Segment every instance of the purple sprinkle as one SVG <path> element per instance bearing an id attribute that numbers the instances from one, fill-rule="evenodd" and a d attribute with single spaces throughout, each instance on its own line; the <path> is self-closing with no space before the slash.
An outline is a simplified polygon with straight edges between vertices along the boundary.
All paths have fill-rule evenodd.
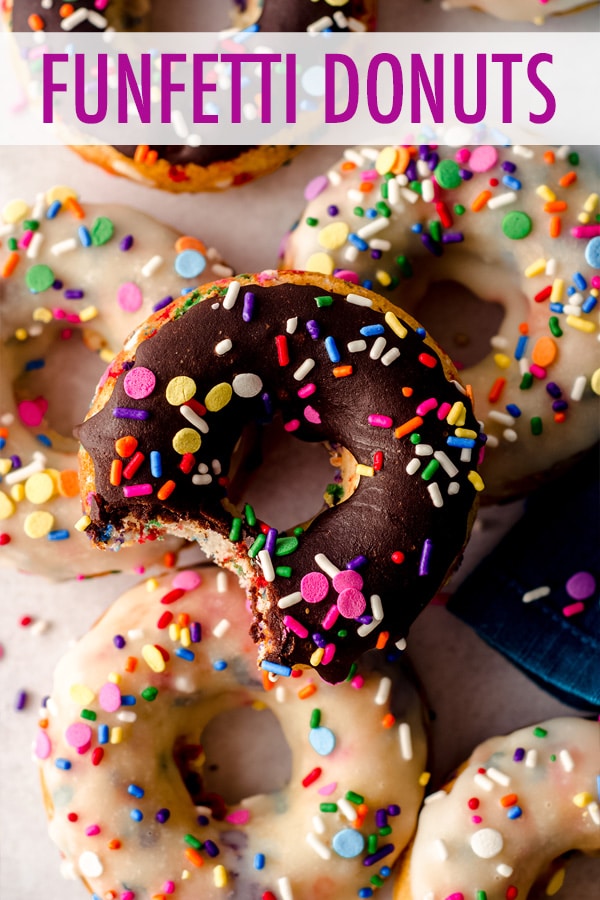
<path id="1" fill-rule="evenodd" d="M 112 410 L 113 417 L 117 418 L 141 420 L 145 420 L 149 418 L 150 414 L 147 410 L 117 407 L 116 407 Z"/>
<path id="2" fill-rule="evenodd" d="M 461 169 L 463 168 L 459 169 L 459 173 L 461 177 L 464 181 L 468 181 L 473 177 L 473 173 L 466 169 Z"/>
<path id="3" fill-rule="evenodd" d="M 64 295 L 66 299 L 73 300 L 84 298 L 84 294 L 83 290 L 75 289 L 68 289 L 64 291 Z"/>
<path id="4" fill-rule="evenodd" d="M 395 848 L 395 844 L 385 844 L 374 853 L 367 856 L 363 859 L 363 865 L 367 867 L 377 863 L 388 855 L 393 852 Z"/>
<path id="5" fill-rule="evenodd" d="M 525 751 L 524 749 L 519 747 L 515 751 L 513 755 L 513 761 L 516 762 L 521 762 L 525 757 Z"/>
<path id="6" fill-rule="evenodd" d="M 318 339 L 320 332 L 319 324 L 314 320 L 312 319 L 307 321 L 306 325 L 306 329 L 312 339 L 314 340 Z"/>
<path id="7" fill-rule="evenodd" d="M 501 164 L 501 168 L 506 172 L 510 173 L 514 173 L 515 172 L 517 168 L 516 164 L 513 163 L 509 161 L 505 161 Z"/>
<path id="8" fill-rule="evenodd" d="M 431 236 L 424 232 L 421 236 L 421 240 L 426 249 L 436 257 L 441 257 L 443 250 L 439 243 L 433 240 Z"/>
<path id="9" fill-rule="evenodd" d="M 366 564 L 368 561 L 367 557 L 363 555 L 358 555 L 346 563 L 345 568 L 353 570 L 357 569 Z"/>
<path id="10" fill-rule="evenodd" d="M 419 567 L 419 576 L 424 576 L 429 574 L 429 564 L 433 545 L 431 539 L 426 539 L 424 542 Z"/>
<path id="11" fill-rule="evenodd" d="M 327 209 L 327 213 L 332 217 L 336 216 L 339 212 L 339 208 L 335 205 L 329 205 Z"/>
<path id="12" fill-rule="evenodd" d="M 371 250 L 371 258 L 375 260 L 376 260 L 380 259 L 382 255 L 382 251 L 380 250 Z"/>
<path id="13" fill-rule="evenodd" d="M 211 840 L 207 839 L 204 843 L 204 848 L 207 854 L 212 858 L 218 856 L 220 851 L 217 845 Z"/>
<path id="14" fill-rule="evenodd" d="M 324 175 L 320 175 L 313 179 L 306 185 L 304 193 L 305 199 L 308 201 L 315 199 L 329 186 L 329 179 Z"/>
<path id="15" fill-rule="evenodd" d="M 254 293 L 250 292 L 246 292 L 243 301 L 243 305 L 242 318 L 244 322 L 249 322 L 252 320 L 254 308 L 255 301 L 255 297 Z"/>
<path id="16" fill-rule="evenodd" d="M 63 281 L 60 280 L 56 278 L 52 285 L 53 289 L 58 291 L 63 289 L 64 285 Z"/>
<path id="17" fill-rule="evenodd" d="M 432 152 L 428 160 L 428 164 L 429 168 L 432 172 L 437 168 L 439 161 L 439 153 Z"/>
<path id="18" fill-rule="evenodd" d="M 209 818 L 203 814 L 199 814 L 197 818 L 197 823 L 202 826 L 205 826 L 209 824 Z"/>
<path id="19" fill-rule="evenodd" d="M 325 648 L 327 643 L 320 633 L 314 633 L 311 637 L 316 646 L 320 648 Z"/>
<path id="20" fill-rule="evenodd" d="M 560 412 L 565 411 L 568 407 L 568 402 L 564 400 L 555 400 L 552 404 L 552 408 L 554 412 Z"/>
<path id="21" fill-rule="evenodd" d="M 155 815 L 155 819 L 161 824 L 163 824 L 167 822 L 170 816 L 170 810 L 166 808 L 160 808 Z"/>
<path id="22" fill-rule="evenodd" d="M 418 150 L 420 160 L 426 160 L 429 158 L 430 150 L 429 146 L 425 144 L 426 145 L 419 145 Z"/>
<path id="23" fill-rule="evenodd" d="M 266 391 L 261 396 L 262 401 L 264 406 L 265 412 L 267 416 L 271 417 L 273 413 L 273 409 L 272 402 L 270 396 Z"/>
<path id="24" fill-rule="evenodd" d="M 202 635 L 201 624 L 195 620 L 194 622 L 190 623 L 189 629 L 190 631 L 190 639 L 192 643 L 198 643 L 202 640 Z"/>
<path id="25" fill-rule="evenodd" d="M 133 236 L 129 234 L 129 235 L 124 236 L 119 245 L 119 249 L 126 252 L 132 247 L 134 240 Z"/>
<path id="26" fill-rule="evenodd" d="M 375 823 L 377 828 L 382 828 L 386 827 L 387 823 L 387 809 L 381 808 L 376 810 L 375 815 Z"/>
<path id="27" fill-rule="evenodd" d="M 551 397 L 558 399 L 562 396 L 562 391 L 558 385 L 554 382 L 548 382 L 546 385 L 546 390 Z"/>
<path id="28" fill-rule="evenodd" d="M 393 816 L 397 816 L 400 814 L 401 810 L 400 806 L 396 804 L 390 804 L 387 809 L 387 811 L 388 815 Z"/>
<path id="29" fill-rule="evenodd" d="M 414 181 L 417 177 L 417 171 L 415 159 L 411 159 L 405 171 L 405 173 L 409 181 Z"/>
<path id="30" fill-rule="evenodd" d="M 170 304 L 173 300 L 173 296 L 167 296 L 154 304 L 152 308 L 153 312 L 156 312 L 161 310 Z"/>
<path id="31" fill-rule="evenodd" d="M 15 702 L 15 708 L 18 712 L 25 708 L 27 700 L 27 694 L 25 690 L 20 690 L 17 694 Z"/>
<path id="32" fill-rule="evenodd" d="M 19 455 L 11 455 L 10 459 L 12 466 L 13 469 L 17 469 L 22 467 L 22 461 Z"/>
<path id="33" fill-rule="evenodd" d="M 366 625 L 370 624 L 373 620 L 373 616 L 366 614 L 357 617 L 353 620 L 357 622 L 357 623 Z"/>
<path id="34" fill-rule="evenodd" d="M 278 534 L 277 530 L 273 528 L 269 528 L 266 539 L 265 548 L 270 555 L 274 554 L 275 549 L 275 545 L 277 538 Z"/>
<path id="35" fill-rule="evenodd" d="M 461 232 L 444 232 L 442 235 L 442 244 L 456 243 L 460 243 L 464 241 L 464 234 Z"/>
<path id="36" fill-rule="evenodd" d="M 122 649 L 126 644 L 125 638 L 122 635 L 118 634 L 113 637 L 113 642 L 114 646 L 118 649 Z"/>

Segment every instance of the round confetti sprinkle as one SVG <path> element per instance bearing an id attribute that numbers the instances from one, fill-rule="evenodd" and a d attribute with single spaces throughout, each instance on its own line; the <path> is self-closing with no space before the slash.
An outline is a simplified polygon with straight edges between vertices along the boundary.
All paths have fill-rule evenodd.
<path id="1" fill-rule="evenodd" d="M 200 275 L 204 270 L 206 266 L 206 260 L 202 253 L 195 249 L 186 249 L 176 256 L 174 265 L 177 273 L 184 278 L 194 278 Z"/>
<path id="2" fill-rule="evenodd" d="M 25 278 L 28 288 L 34 293 L 40 293 L 50 288 L 54 284 L 55 278 L 54 274 L 51 268 L 44 264 L 37 264 L 28 269 Z"/>
<path id="3" fill-rule="evenodd" d="M 333 585 L 335 590 L 339 592 L 344 590 L 353 588 L 357 590 L 361 590 L 363 586 L 363 579 L 359 572 L 352 570 L 344 570 L 335 575 L 333 579 Z"/>
<path id="4" fill-rule="evenodd" d="M 498 160 L 498 155 L 497 150 L 494 146 L 484 145 L 475 148 L 472 152 L 469 161 L 469 167 L 474 172 L 480 173 L 489 171 L 495 166 Z"/>
<path id="5" fill-rule="evenodd" d="M 344 222 L 335 222 L 324 227 L 318 234 L 318 240 L 320 245 L 326 249 L 333 250 L 340 248 L 345 244 L 349 231 L 348 225 Z"/>
<path id="6" fill-rule="evenodd" d="M 183 456 L 186 453 L 195 453 L 201 447 L 201 437 L 199 433 L 193 429 L 189 428 L 184 428 L 177 432 L 173 438 L 172 445 L 176 452 Z"/>
<path id="7" fill-rule="evenodd" d="M 238 375 L 233 379 L 232 386 L 234 393 L 238 396 L 244 398 L 250 398 L 258 395 L 263 387 L 263 383 L 261 379 L 258 375 L 250 373 L 243 373 Z"/>
<path id="8" fill-rule="evenodd" d="M 46 731 L 42 729 L 38 729 L 34 743 L 34 754 L 39 759 L 47 759 L 51 753 L 51 742 Z"/>
<path id="9" fill-rule="evenodd" d="M 572 599 L 581 601 L 587 599 L 593 595 L 596 589 L 596 582 L 594 577 L 591 573 L 584 571 L 580 571 L 569 578 L 566 584 L 566 589 L 568 594 Z"/>
<path id="10" fill-rule="evenodd" d="M 10 518 L 14 514 L 15 510 L 15 505 L 12 499 L 8 495 L 1 491 L 0 492 L 0 520 Z"/>
<path id="11" fill-rule="evenodd" d="M 310 256 L 306 263 L 306 268 L 307 270 L 327 275 L 332 275 L 334 270 L 334 260 L 329 254 L 322 252 L 317 252 Z"/>
<path id="12" fill-rule="evenodd" d="M 90 745 L 92 736 L 92 731 L 90 727 L 84 723 L 73 723 L 66 729 L 65 736 L 66 741 L 70 746 L 80 750 L 82 750 Z"/>
<path id="13" fill-rule="evenodd" d="M 57 201 L 63 204 L 70 199 L 77 199 L 78 195 L 76 191 L 72 188 L 64 185 L 57 185 L 50 188 L 45 195 L 45 202 L 49 205 Z"/>
<path id="14" fill-rule="evenodd" d="M 38 505 L 46 502 L 51 499 L 55 491 L 53 478 L 46 472 L 40 472 L 32 475 L 25 481 L 24 489 L 26 498 L 30 503 Z"/>
<path id="15" fill-rule="evenodd" d="M 314 200 L 328 187 L 329 183 L 327 176 L 323 175 L 319 175 L 310 181 L 306 186 L 304 192 L 304 196 L 307 201 Z"/>
<path id="16" fill-rule="evenodd" d="M 103 873 L 104 869 L 103 865 L 98 855 L 92 851 L 85 851 L 79 856 L 78 863 L 79 871 L 84 877 L 93 878 L 99 877 Z"/>
<path id="17" fill-rule="evenodd" d="M 27 427 L 37 427 L 42 423 L 47 407 L 47 402 L 41 399 L 29 400 L 21 401 L 18 405 L 18 412 L 21 420 Z"/>
<path id="18" fill-rule="evenodd" d="M 151 395 L 155 388 L 156 380 L 154 373 L 146 367 L 140 366 L 132 368 L 125 376 L 123 385 L 126 394 L 133 399 L 143 399 Z"/>
<path id="19" fill-rule="evenodd" d="M 204 401 L 204 404 L 209 412 L 217 412 L 226 406 L 230 401 L 233 394 L 233 390 L 230 384 L 224 382 L 214 386 L 207 394 Z"/>
<path id="20" fill-rule="evenodd" d="M 178 572 L 173 579 L 172 585 L 174 589 L 179 589 L 187 591 L 191 591 L 200 586 L 202 579 L 199 573 L 192 570 L 183 570 L 185 571 Z"/>
<path id="21" fill-rule="evenodd" d="M 314 750 L 320 755 L 325 756 L 329 755 L 334 749 L 336 744 L 335 734 L 328 728 L 321 726 L 309 730 L 309 741 Z"/>
<path id="22" fill-rule="evenodd" d="M 125 282 L 118 287 L 117 292 L 117 302 L 120 308 L 126 312 L 135 312 L 140 309 L 143 304 L 143 296 L 139 286 L 132 282 Z"/>
<path id="23" fill-rule="evenodd" d="M 26 535 L 33 539 L 44 537 L 52 530 L 54 523 L 54 516 L 50 513 L 46 511 L 37 511 L 28 515 L 25 520 L 23 526 Z"/>
<path id="24" fill-rule="evenodd" d="M 596 236 L 591 239 L 587 245 L 585 251 L 585 261 L 593 268 L 600 269 L 600 236 Z"/>
<path id="25" fill-rule="evenodd" d="M 30 207 L 23 199 L 15 199 L 9 202 L 2 208 L 2 217 L 5 223 L 10 224 L 14 224 L 18 222 L 28 214 Z"/>
<path id="26" fill-rule="evenodd" d="M 590 379 L 590 385 L 593 391 L 596 395 L 600 395 L 600 368 L 595 370 Z"/>
<path id="27" fill-rule="evenodd" d="M 502 230 L 506 237 L 512 240 L 520 240 L 528 236 L 532 229 L 532 222 L 530 217 L 525 213 L 521 211 L 512 211 L 505 216 L 502 222 Z"/>
<path id="28" fill-rule="evenodd" d="M 445 189 L 453 189 L 459 187 L 462 182 L 458 165 L 454 160 L 446 159 L 439 163 L 434 172 L 435 177 L 439 185 Z"/>
<path id="29" fill-rule="evenodd" d="M 348 588 L 339 594 L 337 603 L 337 607 L 341 615 L 347 618 L 355 618 L 363 614 L 366 608 L 366 601 L 364 596 L 360 591 L 353 588 Z"/>
<path id="30" fill-rule="evenodd" d="M 351 828 L 346 828 L 336 833 L 332 840 L 332 846 L 335 852 L 341 857 L 351 859 L 361 854 L 364 848 L 365 842 L 363 835 L 358 830 Z"/>
<path id="31" fill-rule="evenodd" d="M 302 578 L 300 588 L 301 594 L 303 599 L 310 603 L 316 603 L 322 601 L 327 595 L 329 588 L 329 581 L 323 573 L 315 571 L 307 574 Z"/>
<path id="32" fill-rule="evenodd" d="M 121 707 L 121 695 L 120 690 L 116 684 L 112 682 L 106 682 L 100 690 L 98 700 L 100 707 L 107 712 L 115 712 Z"/>
<path id="33" fill-rule="evenodd" d="M 98 246 L 106 244 L 112 237 L 114 233 L 114 226 L 112 221 L 106 217 L 98 217 L 93 224 L 90 232 L 93 246 Z"/>
<path id="34" fill-rule="evenodd" d="M 493 858 L 502 851 L 504 844 L 501 833 L 495 829 L 489 828 L 485 828 L 477 831 L 471 836 L 471 847 L 475 855 L 483 859 Z"/>
<path id="35" fill-rule="evenodd" d="M 193 379 L 186 376 L 177 376 L 168 383 L 166 390 L 166 399 L 171 405 L 178 406 L 187 402 L 193 398 L 196 392 L 196 385 Z"/>
<path id="36" fill-rule="evenodd" d="M 387 146 L 379 154 L 375 163 L 375 168 L 379 175 L 384 175 L 393 170 L 398 158 L 398 151 L 396 147 Z"/>

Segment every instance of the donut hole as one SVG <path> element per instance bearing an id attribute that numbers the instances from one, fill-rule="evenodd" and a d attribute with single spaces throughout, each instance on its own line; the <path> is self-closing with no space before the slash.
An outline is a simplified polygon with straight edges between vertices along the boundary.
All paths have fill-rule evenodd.
<path id="1" fill-rule="evenodd" d="M 56 332 L 51 342 L 45 337 L 28 341 L 19 352 L 18 368 L 20 372 L 14 382 L 14 393 L 16 404 L 31 400 L 38 408 L 38 412 L 32 411 L 27 423 L 47 434 L 51 438 L 56 449 L 68 452 L 76 452 L 77 444 L 72 431 L 85 417 L 94 386 L 98 381 L 106 365 L 96 352 L 92 352 L 85 342 L 81 330 L 65 328 Z"/>
<path id="2" fill-rule="evenodd" d="M 247 706 L 221 712 L 208 723 L 200 738 L 205 757 L 202 774 L 203 788 L 209 798 L 216 794 L 228 804 L 236 804 L 245 798 L 261 794 L 274 794 L 286 787 L 291 780 L 292 762 L 291 751 L 277 718 L 269 709 L 257 709 Z"/>
<path id="3" fill-rule="evenodd" d="M 452 359 L 459 369 L 476 365 L 489 355 L 491 338 L 499 332 L 505 313 L 503 305 L 499 301 L 483 299 L 464 284 L 450 279 L 429 282 L 413 309 L 413 314 L 430 332 L 438 343 Z"/>

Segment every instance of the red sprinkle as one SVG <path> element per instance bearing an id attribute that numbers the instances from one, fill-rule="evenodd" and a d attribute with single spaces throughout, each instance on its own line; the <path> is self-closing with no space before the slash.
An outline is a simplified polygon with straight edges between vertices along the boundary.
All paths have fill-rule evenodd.
<path id="1" fill-rule="evenodd" d="M 480 802 L 478 798 L 470 798 L 468 801 L 468 805 L 469 809 L 474 810 L 479 808 Z"/>
<path id="2" fill-rule="evenodd" d="M 19 621 L 19 623 L 21 627 L 25 627 L 29 626 L 32 622 L 33 620 L 31 616 L 27 615 L 24 615 Z"/>
<path id="3" fill-rule="evenodd" d="M 67 814 L 67 819 L 68 821 L 73 823 L 77 821 L 78 821 L 78 814 L 72 812 Z"/>
<path id="4" fill-rule="evenodd" d="M 552 292 L 552 286 L 548 285 L 536 294 L 534 296 L 534 301 L 539 303 L 549 298 Z"/>
<path id="5" fill-rule="evenodd" d="M 96 766 L 100 764 L 103 758 L 104 754 L 104 749 L 101 747 L 97 747 L 92 751 L 91 758 L 92 765 Z"/>
<path id="6" fill-rule="evenodd" d="M 10 543 L 11 539 L 10 535 L 6 533 L 1 533 L 0 536 L 0 546 L 4 546 Z"/>
<path id="7" fill-rule="evenodd" d="M 373 469 L 376 471 L 381 471 L 383 468 L 384 459 L 384 455 L 382 451 L 375 451 L 373 458 Z"/>
<path id="8" fill-rule="evenodd" d="M 429 368 L 434 368 L 437 364 L 437 359 L 432 355 L 425 353 L 421 353 L 418 357 L 419 362 Z"/>
<path id="9" fill-rule="evenodd" d="M 506 384 L 506 378 L 499 378 L 495 380 L 489 393 L 488 398 L 489 402 L 494 403 L 498 401 L 501 395 Z"/>
<path id="10" fill-rule="evenodd" d="M 163 596 L 160 601 L 163 604 L 168 605 L 180 599 L 184 595 L 185 591 L 181 588 L 177 588 L 170 591 Z"/>
<path id="11" fill-rule="evenodd" d="M 302 780 L 302 786 L 307 787 L 313 783 L 320 777 L 322 773 L 322 769 L 320 767 L 316 767 L 306 776 Z"/>
<path id="12" fill-rule="evenodd" d="M 283 367 L 289 364 L 289 353 L 287 339 L 286 335 L 279 335 L 275 337 L 279 365 Z"/>
<path id="13" fill-rule="evenodd" d="M 511 885 L 507 888 L 506 895 L 506 900 L 515 900 L 518 895 L 518 891 L 517 886 Z"/>
<path id="14" fill-rule="evenodd" d="M 171 623 L 173 619 L 173 614 L 167 610 L 162 613 L 157 622 L 157 628 L 161 630 L 166 628 Z"/>
<path id="15" fill-rule="evenodd" d="M 185 453 L 183 456 L 179 465 L 180 470 L 187 474 L 191 472 L 195 465 L 195 458 L 194 454 L 190 453 Z"/>
<path id="16" fill-rule="evenodd" d="M 396 564 L 401 564 L 405 561 L 405 556 L 403 552 L 398 550 L 393 552 L 391 556 L 392 561 Z"/>

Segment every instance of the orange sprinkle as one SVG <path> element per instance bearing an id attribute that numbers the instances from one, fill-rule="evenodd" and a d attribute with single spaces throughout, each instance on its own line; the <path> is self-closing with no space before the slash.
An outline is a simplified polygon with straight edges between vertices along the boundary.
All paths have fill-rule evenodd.
<path id="1" fill-rule="evenodd" d="M 549 228 L 549 233 L 552 238 L 556 238 L 560 236 L 561 232 L 561 220 L 559 216 L 553 216 L 550 221 Z"/>
<path id="2" fill-rule="evenodd" d="M 57 481 L 57 488 L 60 495 L 64 497 L 73 497 L 79 494 L 78 474 L 76 470 L 63 470 L 58 472 Z"/>
<path id="3" fill-rule="evenodd" d="M 158 499 L 163 500 L 167 499 L 174 490 L 176 486 L 176 484 L 173 480 L 169 480 L 158 490 L 157 495 Z"/>
<path id="4" fill-rule="evenodd" d="M 343 366 L 337 366 L 333 368 L 333 374 L 336 378 L 345 377 L 352 375 L 353 371 L 352 365 L 345 365 Z"/>
<path id="5" fill-rule="evenodd" d="M 158 158 L 158 151 L 154 150 L 150 150 L 147 155 L 145 159 L 145 164 L 149 166 L 153 165 L 157 162 Z"/>
<path id="6" fill-rule="evenodd" d="M 0 437 L 7 439 L 9 434 L 8 428 L 4 427 L 0 427 Z"/>
<path id="7" fill-rule="evenodd" d="M 473 388 L 471 384 L 467 384 L 465 387 L 467 397 L 468 397 L 472 404 L 474 404 L 474 393 Z"/>
<path id="8" fill-rule="evenodd" d="M 180 253 L 189 249 L 197 250 L 204 255 L 206 252 L 206 247 L 204 243 L 195 237 L 189 236 L 180 236 L 175 243 L 175 252 Z"/>
<path id="9" fill-rule="evenodd" d="M 12 251 L 7 258 L 4 264 L 2 271 L 2 277 L 6 278 L 11 276 L 19 262 L 20 258 L 20 254 L 16 251 Z"/>
<path id="10" fill-rule="evenodd" d="M 356 168 L 356 164 L 351 161 L 347 160 L 342 163 L 340 167 L 341 171 L 345 172 L 349 172 L 354 170 Z"/>
<path id="11" fill-rule="evenodd" d="M 395 723 L 395 716 L 391 713 L 387 713 L 383 718 L 381 723 L 384 728 L 388 729 L 392 727 Z"/>
<path id="12" fill-rule="evenodd" d="M 518 797 L 515 793 L 511 793 L 500 798 L 500 804 L 505 808 L 513 806 L 518 803 Z"/>
<path id="13" fill-rule="evenodd" d="M 59 14 L 62 18 L 66 18 L 73 14 L 74 8 L 72 4 L 68 3 L 63 3 L 59 9 Z"/>
<path id="14" fill-rule="evenodd" d="M 544 212 L 553 213 L 565 211 L 569 205 L 564 201 L 556 200 L 548 202 L 544 205 Z"/>
<path id="15" fill-rule="evenodd" d="M 197 850 L 191 847 L 187 847 L 185 850 L 185 855 L 188 860 L 195 866 L 199 868 L 204 864 L 204 859 Z"/>
<path id="16" fill-rule="evenodd" d="M 549 150 L 544 153 L 543 158 L 545 163 L 550 164 L 554 164 L 555 160 L 555 155 L 553 151 Z"/>
<path id="17" fill-rule="evenodd" d="M 111 839 L 108 843 L 107 845 L 109 850 L 113 850 L 120 849 L 121 847 L 121 841 L 118 839 Z"/>
<path id="18" fill-rule="evenodd" d="M 137 145 L 133 158 L 135 163 L 144 163 L 147 155 L 149 151 L 149 145 Z"/>
<path id="19" fill-rule="evenodd" d="M 562 187 L 567 187 L 576 182 L 577 180 L 577 172 L 571 171 L 563 175 L 559 180 L 559 185 Z"/>
<path id="20" fill-rule="evenodd" d="M 416 416 L 396 428 L 394 432 L 396 438 L 398 439 L 416 430 L 423 422 L 422 417 Z"/>
<path id="21" fill-rule="evenodd" d="M 275 686 L 275 682 L 269 678 L 269 672 L 262 670 L 262 679 L 263 689 L 266 691 L 271 691 Z"/>
<path id="22" fill-rule="evenodd" d="M 315 683 L 311 683 L 306 685 L 298 691 L 298 695 L 299 699 L 306 699 L 313 695 L 317 690 Z"/>
<path id="23" fill-rule="evenodd" d="M 80 219 L 84 219 L 85 213 L 83 209 L 75 197 L 71 196 L 65 200 L 65 205 L 69 211 L 75 218 Z"/>
<path id="24" fill-rule="evenodd" d="M 123 469 L 123 465 L 121 460 L 116 459 L 112 461 L 110 471 L 110 484 L 114 486 L 120 485 L 122 476 Z"/>
<path id="25" fill-rule="evenodd" d="M 402 395 L 405 397 L 411 397 L 413 393 L 413 388 L 411 387 L 403 387 L 402 390 Z"/>
<path id="26" fill-rule="evenodd" d="M 176 554 L 172 551 L 167 551 L 163 556 L 163 565 L 167 568 L 172 568 L 176 565 L 177 559 Z"/>
<path id="27" fill-rule="evenodd" d="M 521 335 L 528 335 L 529 333 L 529 325 L 527 322 L 523 322 L 519 324 L 518 328 Z"/>
<path id="28" fill-rule="evenodd" d="M 566 420 L 566 416 L 565 412 L 556 412 L 554 415 L 554 421 L 559 424 L 564 422 Z"/>
<path id="29" fill-rule="evenodd" d="M 395 175 L 404 173 L 410 161 L 410 153 L 408 148 L 402 147 L 397 148 L 397 157 L 394 166 L 392 167 L 392 171 Z"/>
<path id="30" fill-rule="evenodd" d="M 123 458 L 127 458 L 133 454 L 137 448 L 138 442 L 136 438 L 130 435 L 115 440 L 115 449 L 118 455 Z"/>
<path id="31" fill-rule="evenodd" d="M 368 193 L 372 191 L 374 186 L 373 183 L 369 182 L 362 182 L 359 186 L 359 190 L 364 193 Z"/>
<path id="32" fill-rule="evenodd" d="M 490 403 L 494 403 L 498 401 L 506 384 L 506 378 L 497 378 L 494 382 L 490 391 L 488 395 L 488 399 Z"/>
<path id="33" fill-rule="evenodd" d="M 153 894 L 151 900 L 167 900 L 167 898 L 165 894 L 155 894 L 154 896 Z"/>
<path id="34" fill-rule="evenodd" d="M 117 900 L 117 895 L 115 891 L 111 890 L 108 890 L 104 895 L 104 900 Z"/>
<path id="35" fill-rule="evenodd" d="M 488 190 L 484 190 L 475 198 L 471 205 L 471 211 L 477 212 L 483 209 L 487 204 L 489 200 L 492 196 L 492 192 Z"/>
<path id="36" fill-rule="evenodd" d="M 538 339 L 535 344 L 532 351 L 532 359 L 535 364 L 543 368 L 550 366 L 555 360 L 558 352 L 558 348 L 555 339 L 545 336 Z"/>
<path id="37" fill-rule="evenodd" d="M 40 719 L 38 722 L 38 726 L 43 729 L 47 728 L 49 723 L 49 719 Z"/>
<path id="38" fill-rule="evenodd" d="M 32 14 L 27 18 L 27 23 L 29 27 L 32 31 L 39 31 L 44 30 L 45 25 L 42 17 L 37 14 Z"/>
<path id="39" fill-rule="evenodd" d="M 188 626 L 190 622 L 190 617 L 188 613 L 183 612 L 178 614 L 177 619 L 177 623 L 180 627 L 184 628 Z"/>
<path id="40" fill-rule="evenodd" d="M 388 641 L 390 636 L 388 631 L 384 631 L 379 634 L 376 644 L 376 649 L 380 650 L 384 648 Z"/>
<path id="41" fill-rule="evenodd" d="M 134 672 L 137 667 L 138 661 L 137 657 L 128 656 L 125 665 L 125 671 L 130 673 Z"/>

